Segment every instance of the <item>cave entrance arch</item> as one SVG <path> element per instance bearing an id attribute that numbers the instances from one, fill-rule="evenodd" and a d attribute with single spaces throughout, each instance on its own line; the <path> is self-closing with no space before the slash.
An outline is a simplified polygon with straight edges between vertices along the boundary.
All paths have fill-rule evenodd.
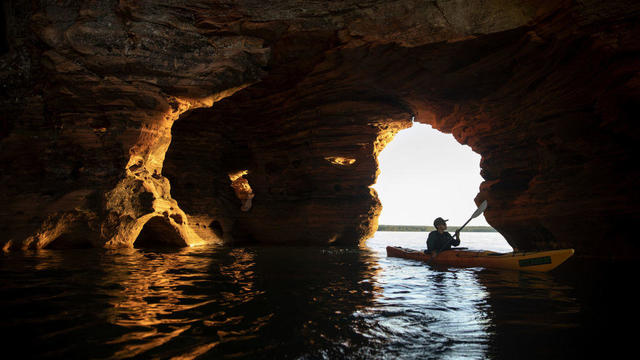
<path id="1" fill-rule="evenodd" d="M 451 134 L 445 134 L 427 125 L 416 122 L 411 127 L 400 131 L 388 145 L 379 153 L 378 160 L 380 173 L 374 187 L 382 204 L 382 211 L 378 221 L 380 225 L 431 226 L 436 216 L 451 220 L 447 224 L 452 228 L 463 225 L 475 208 L 474 199 L 478 193 L 479 187 L 483 180 L 480 174 L 480 155 L 472 151 L 470 147 L 457 142 Z M 469 240 L 461 246 L 480 246 L 498 251 L 511 251 L 511 247 L 500 233 L 491 233 L 462 235 L 463 242 Z M 483 215 L 473 220 L 468 226 L 489 226 Z M 485 244 L 479 243 L 482 239 L 486 240 Z"/>

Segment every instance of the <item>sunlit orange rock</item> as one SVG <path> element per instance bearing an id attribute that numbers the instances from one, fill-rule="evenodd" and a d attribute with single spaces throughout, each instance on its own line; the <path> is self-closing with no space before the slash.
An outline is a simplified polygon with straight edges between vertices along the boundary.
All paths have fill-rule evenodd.
<path id="1" fill-rule="evenodd" d="M 0 47 L 1 111 L 0 144 L 0 239 L 3 249 L 84 247 L 128 247 L 160 245 L 187 246 L 210 242 L 240 243 L 359 244 L 375 231 L 381 204 L 371 187 L 378 173 L 376 156 L 395 134 L 416 120 L 447 132 L 482 155 L 483 184 L 476 200 L 488 199 L 487 219 L 519 250 L 574 247 L 578 255 L 621 256 L 635 253 L 636 246 L 629 225 L 637 222 L 638 170 L 631 155 L 638 133 L 636 118 L 640 89 L 638 51 L 640 47 L 637 2 L 480 1 L 424 2 L 413 1 L 269 2 L 196 2 L 168 0 L 38 4 L 13 2 L 6 7 L 7 42 Z M 416 166 L 428 166 L 416 158 Z"/>

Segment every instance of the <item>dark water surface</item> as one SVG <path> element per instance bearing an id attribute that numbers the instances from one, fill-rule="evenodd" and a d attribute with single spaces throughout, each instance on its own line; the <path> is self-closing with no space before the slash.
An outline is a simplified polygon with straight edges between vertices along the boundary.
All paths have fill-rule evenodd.
<path id="1" fill-rule="evenodd" d="M 25 253 L 11 253 L 0 256 L 0 327 L 4 353 L 21 354 L 15 358 L 113 359 L 130 358 L 189 359 L 193 358 L 288 359 L 490 359 L 576 358 L 600 355 L 614 356 L 636 344 L 638 316 L 632 264 L 589 264 L 573 259 L 555 271 L 544 274 L 482 269 L 435 268 L 416 261 L 386 257 L 385 246 L 394 245 L 421 248 L 425 234 L 380 232 L 363 249 L 290 247 L 262 247 L 230 248 L 210 246 L 176 250 L 47 250 Z M 495 233 L 463 234 L 463 246 L 508 251 Z"/>

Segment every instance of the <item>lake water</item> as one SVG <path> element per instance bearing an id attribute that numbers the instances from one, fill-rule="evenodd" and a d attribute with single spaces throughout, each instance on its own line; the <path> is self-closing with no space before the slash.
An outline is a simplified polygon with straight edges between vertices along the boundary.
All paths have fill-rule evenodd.
<path id="1" fill-rule="evenodd" d="M 611 358 L 629 348 L 636 341 L 637 300 L 633 292 L 636 281 L 633 264 L 571 260 L 554 271 L 543 274 L 476 268 L 435 268 L 416 261 L 386 257 L 385 246 L 396 245 L 419 249 L 425 247 L 425 233 L 379 232 L 363 248 L 279 247 L 228 248 L 212 246 L 173 250 L 132 249 L 112 251 L 97 249 L 12 253 L 0 255 L 0 324 L 4 354 L 19 354 L 14 358 L 99 359 L 225 359 L 562 359 L 601 355 Z M 462 233 L 462 246 L 497 251 L 511 251 L 498 233 Z"/>

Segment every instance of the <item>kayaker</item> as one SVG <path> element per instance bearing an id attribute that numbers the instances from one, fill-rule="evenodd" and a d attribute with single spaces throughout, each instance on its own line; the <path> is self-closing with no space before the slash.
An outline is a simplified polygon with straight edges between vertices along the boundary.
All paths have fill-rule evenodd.
<path id="1" fill-rule="evenodd" d="M 440 217 L 439 217 L 434 220 L 434 224 L 435 230 L 429 233 L 427 241 L 427 252 L 431 252 L 436 255 L 440 252 L 446 250 L 451 249 L 451 246 L 458 246 L 460 243 L 459 231 L 456 231 L 453 237 L 447 230 L 447 221 Z"/>

